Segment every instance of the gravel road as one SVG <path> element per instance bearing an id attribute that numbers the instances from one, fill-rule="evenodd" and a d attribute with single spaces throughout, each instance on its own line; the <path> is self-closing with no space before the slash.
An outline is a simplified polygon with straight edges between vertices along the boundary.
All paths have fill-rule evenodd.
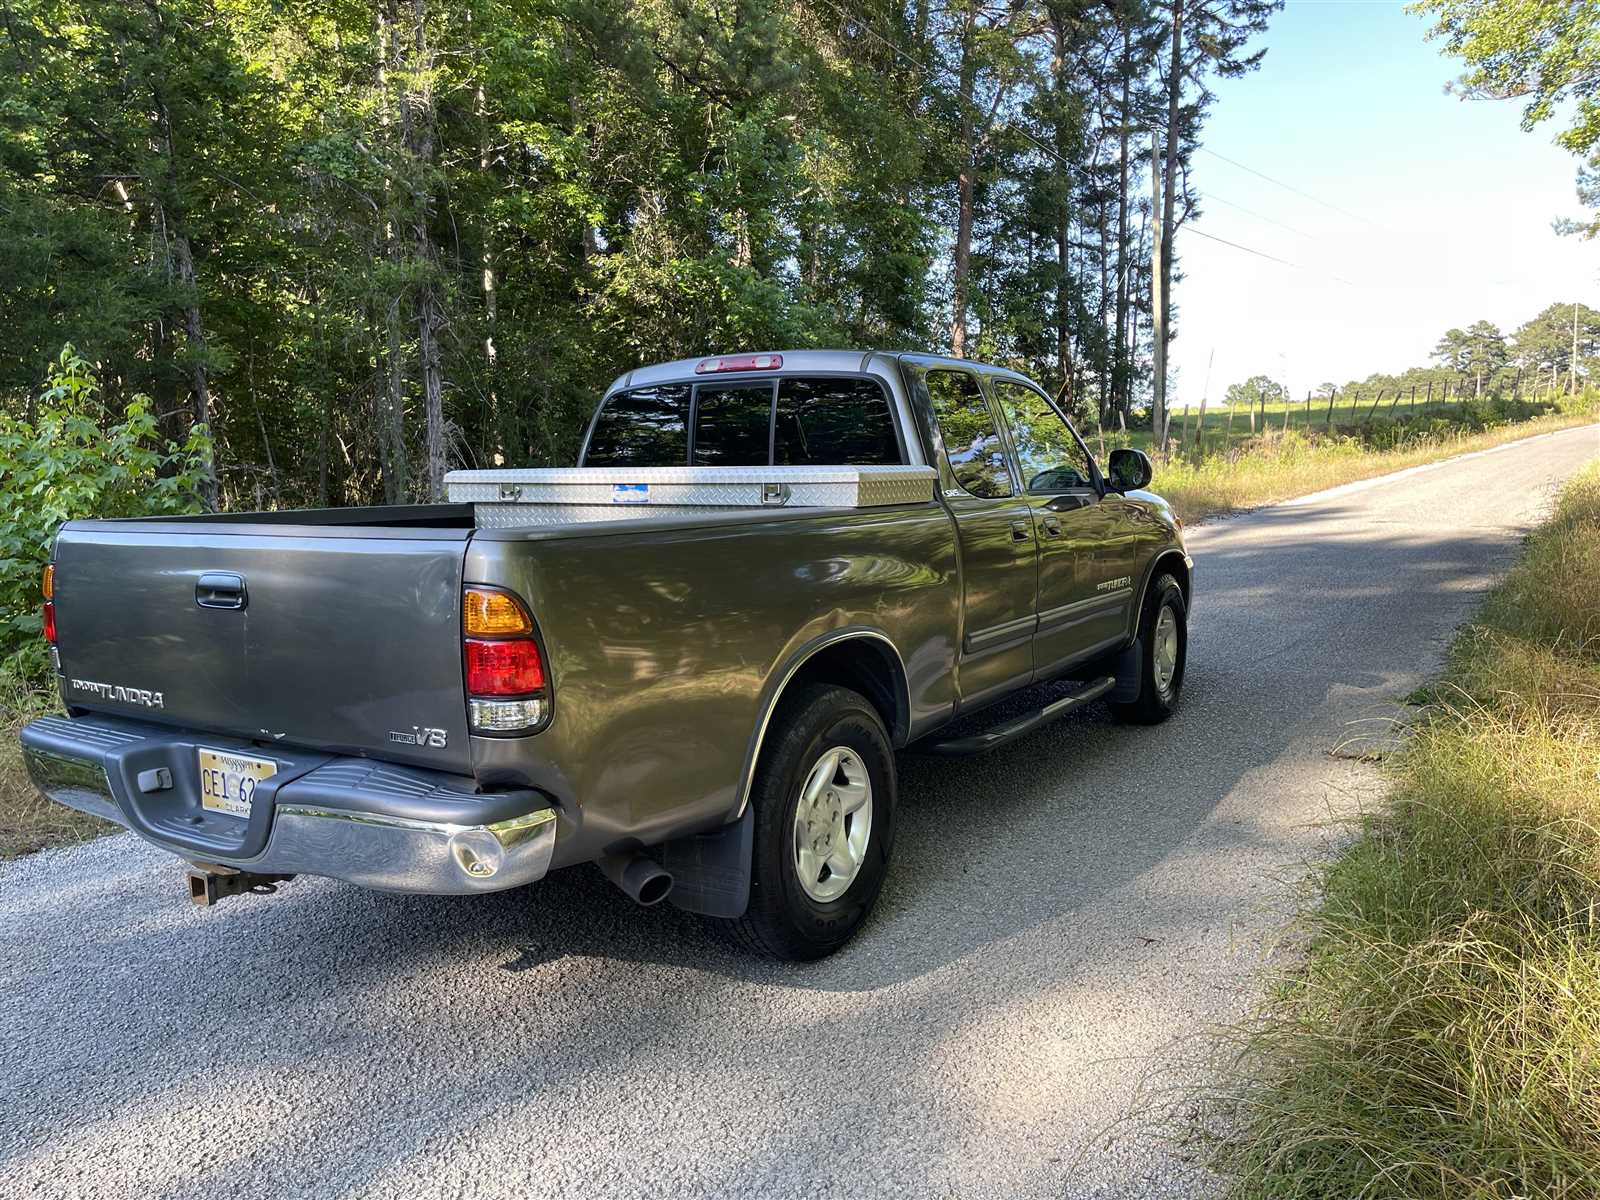
<path id="1" fill-rule="evenodd" d="M 1183 711 L 1154 731 L 1120 728 L 1101 710 L 1065 720 L 983 759 L 954 762 L 903 756 L 897 859 L 876 916 L 853 946 L 825 963 L 795 969 L 747 959 L 676 910 L 636 910 L 590 869 L 562 873 L 523 893 L 471 899 L 395 898 L 311 878 L 204 913 L 188 907 L 175 860 L 125 835 L 0 866 L 0 1196 L 651 1197 L 1107 1197 L 1209 1194 L 1210 1182 L 1152 1125 L 1203 1028 L 1244 1011 L 1279 940 L 1293 882 L 1334 837 L 1326 821 L 1382 794 L 1360 750 L 1385 734 L 1400 698 L 1435 669 L 1447 640 L 1566 476 L 1600 450 L 1600 429 L 1591 426 L 1193 529 L 1197 598 Z"/>

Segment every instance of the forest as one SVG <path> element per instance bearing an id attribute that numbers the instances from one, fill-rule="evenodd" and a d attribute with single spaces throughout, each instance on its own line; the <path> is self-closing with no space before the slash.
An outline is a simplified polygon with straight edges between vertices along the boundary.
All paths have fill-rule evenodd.
<path id="1" fill-rule="evenodd" d="M 29 418 L 53 362 L 93 373 L 104 412 L 120 417 L 135 399 L 174 462 L 199 446 L 201 502 L 235 508 L 429 499 L 453 466 L 566 464 L 601 388 L 644 361 L 735 350 L 834 345 L 942 351 L 1014 365 L 1050 385 L 1078 415 L 1114 429 L 1163 406 L 1165 348 L 1182 321 L 1171 305 L 1173 233 L 1202 211 L 1195 158 L 1216 81 L 1259 65 L 1259 35 L 1282 0 L 278 0 L 3 0 L 0 63 L 0 417 Z"/>

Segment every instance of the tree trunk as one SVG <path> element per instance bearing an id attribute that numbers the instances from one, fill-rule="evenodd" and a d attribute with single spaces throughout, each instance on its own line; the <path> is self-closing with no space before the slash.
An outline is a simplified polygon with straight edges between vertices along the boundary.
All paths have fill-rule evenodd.
<path id="1" fill-rule="evenodd" d="M 209 425 L 211 418 L 211 395 L 205 358 L 206 342 L 198 292 L 191 244 L 186 233 L 175 230 L 171 232 L 171 246 L 176 276 L 185 297 L 183 314 L 195 424 Z M 207 463 L 200 484 L 202 502 L 207 511 L 215 511 L 218 503 L 218 485 L 213 457 Z"/>
<path id="2" fill-rule="evenodd" d="M 1182 49 L 1184 0 L 1172 0 L 1173 11 L 1170 66 L 1167 84 L 1168 102 L 1166 150 L 1161 201 L 1161 224 L 1162 242 L 1157 269 L 1161 275 L 1160 312 L 1156 333 L 1158 366 L 1156 385 L 1156 415 L 1161 419 L 1164 438 L 1166 407 L 1166 378 L 1167 343 L 1170 337 L 1170 302 L 1177 165 L 1181 133 L 1178 122 L 1183 80 Z"/>
<path id="3" fill-rule="evenodd" d="M 206 355 L 206 340 L 191 241 L 179 198 L 182 192 L 177 162 L 177 149 L 170 110 L 160 83 L 151 82 L 151 97 L 164 176 L 155 201 L 157 227 L 167 247 L 170 277 L 176 278 L 182 298 L 182 315 L 194 423 L 210 426 L 212 401 Z M 215 511 L 219 502 L 214 456 L 208 460 L 200 480 L 200 498 L 206 511 Z M 152 6 L 158 37 L 165 31 L 161 11 Z"/>
<path id="4" fill-rule="evenodd" d="M 1167 309 L 1165 291 L 1167 279 L 1163 266 L 1166 260 L 1162 176 L 1159 140 L 1152 136 L 1152 329 L 1153 351 L 1152 382 L 1152 430 L 1155 447 L 1162 452 L 1166 447 L 1166 323 Z"/>
<path id="5" fill-rule="evenodd" d="M 1117 224 L 1117 248 L 1114 357 L 1112 365 L 1113 406 L 1121 413 L 1129 411 L 1132 355 L 1127 347 L 1128 317 L 1131 274 L 1129 263 L 1128 225 L 1130 192 L 1130 160 L 1131 46 L 1129 29 L 1124 24 L 1121 66 L 1121 99 L 1118 111 L 1120 155 Z"/>
<path id="6" fill-rule="evenodd" d="M 1075 401 L 1070 324 L 1071 276 L 1069 252 L 1072 211 L 1072 176 L 1064 164 L 1069 161 L 1063 104 L 1068 82 L 1066 64 L 1065 31 L 1059 20 L 1053 20 L 1053 42 L 1052 63 L 1055 92 L 1054 130 L 1056 151 L 1063 165 L 1060 196 L 1055 232 L 1056 265 L 1057 269 L 1055 305 L 1057 361 L 1061 380 L 1063 406 L 1070 412 Z"/>
<path id="7" fill-rule="evenodd" d="M 964 19 L 960 50 L 959 96 L 960 100 L 961 157 L 958 181 L 958 219 L 953 261 L 951 355 L 957 358 L 965 357 L 967 337 L 967 311 L 971 248 L 974 219 L 976 161 L 976 126 L 973 116 L 976 63 L 975 29 L 976 13 L 974 8 Z"/>
<path id="8" fill-rule="evenodd" d="M 432 81 L 434 58 L 428 39 L 425 0 L 412 0 L 412 58 L 402 110 L 405 142 L 416 178 L 412 182 L 414 193 L 410 207 L 414 251 L 423 274 L 415 298 L 425 422 L 427 498 L 433 501 L 443 500 L 446 463 L 441 353 L 438 341 L 441 318 L 438 280 L 438 256 L 433 243 L 430 225 L 433 210 L 431 177 L 434 163 L 435 137 L 435 114 Z"/>

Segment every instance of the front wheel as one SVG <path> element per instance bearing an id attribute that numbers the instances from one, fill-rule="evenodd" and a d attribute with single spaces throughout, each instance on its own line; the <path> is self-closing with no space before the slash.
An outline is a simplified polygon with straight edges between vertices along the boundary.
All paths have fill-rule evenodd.
<path id="1" fill-rule="evenodd" d="M 892 750 L 882 720 L 871 704 L 858 693 L 830 685 L 806 685 L 783 700 L 769 733 L 752 790 L 754 829 L 751 892 L 747 914 L 733 923 L 733 931 L 750 949 L 782 959 L 805 961 L 822 957 L 841 947 L 865 921 L 883 883 L 890 854 L 896 783 Z"/>
<path id="2" fill-rule="evenodd" d="M 1176 709 L 1183 680 L 1187 647 L 1186 606 L 1181 588 L 1171 575 L 1163 575 L 1152 583 L 1140 621 L 1139 696 L 1133 702 L 1112 704 L 1113 710 L 1119 719 L 1130 723 L 1155 724 L 1165 720 Z"/>

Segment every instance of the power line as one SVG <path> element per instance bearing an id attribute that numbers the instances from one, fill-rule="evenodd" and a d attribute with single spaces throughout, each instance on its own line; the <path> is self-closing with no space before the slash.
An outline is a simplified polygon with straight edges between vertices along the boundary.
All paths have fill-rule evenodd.
<path id="1" fill-rule="evenodd" d="M 939 87 L 930 66 L 908 53 L 878 32 L 870 23 L 858 15 L 844 11 L 832 0 L 822 0 L 836 15 L 853 24 L 922 73 L 924 80 L 933 87 Z M 1242 251 L 1305 272 L 1315 274 L 1310 269 L 1248 246 L 1216 237 L 1181 223 L 1172 232 L 1174 236 L 1179 228 Z M 1199 145 L 1201 150 L 1271 182 L 1358 220 L 1367 221 L 1338 207 L 1219 154 Z M 1014 127 L 1013 131 L 1040 151 L 1071 170 L 1075 165 L 1051 147 L 1035 138 L 1024 130 Z M 947 93 L 959 102 L 964 103 L 975 113 L 983 115 L 983 110 L 973 101 L 957 93 Z M 1347 286 L 1357 286 L 1340 277 L 1328 276 Z M 1281 224 L 1254 213 L 1250 214 L 1273 224 Z"/>
<path id="2" fill-rule="evenodd" d="M 1378 227 L 1375 222 L 1323 199 L 1313 194 L 1277 179 L 1202 145 L 1198 145 L 1197 149 L 1286 190 L 1374 228 Z"/>
<path id="3" fill-rule="evenodd" d="M 1209 234 L 1192 226 L 1182 226 L 1190 233 L 1230 247 L 1309 274 L 1324 274 L 1296 263 L 1248 246 Z M 1358 285 L 1337 275 L 1328 274 L 1327 277 L 1347 286 L 1354 287 Z"/>
<path id="4" fill-rule="evenodd" d="M 1202 196 L 1203 201 L 1220 203 L 1261 221 L 1278 227 L 1307 240 L 1316 240 L 1315 236 L 1239 204 L 1208 190 Z"/>

